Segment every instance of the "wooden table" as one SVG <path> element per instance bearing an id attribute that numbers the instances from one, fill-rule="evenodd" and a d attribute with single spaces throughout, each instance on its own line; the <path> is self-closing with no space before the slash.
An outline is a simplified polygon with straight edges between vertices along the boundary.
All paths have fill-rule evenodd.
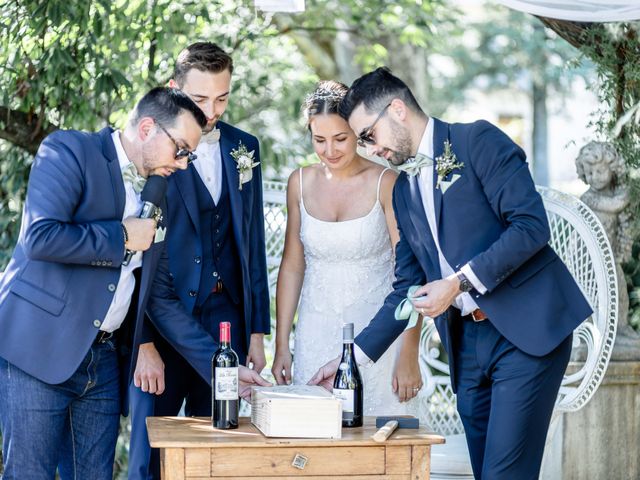
<path id="1" fill-rule="evenodd" d="M 444 443 L 444 438 L 429 432 L 423 427 L 417 430 L 397 430 L 385 443 L 375 443 L 370 436 L 376 431 L 374 417 L 366 418 L 364 427 L 351 429 L 343 428 L 341 439 L 314 439 L 266 438 L 250 422 L 249 417 L 241 417 L 239 428 L 235 430 L 217 430 L 212 428 L 210 418 L 164 417 L 147 417 L 147 425 L 151 447 L 161 448 L 162 478 L 166 480 L 251 479 L 287 479 L 324 480 L 333 479 L 364 480 L 375 479 L 398 480 L 418 480 L 429 479 L 430 451 L 431 445 Z M 308 460 L 302 469 L 291 466 L 294 459 L 301 460 L 300 454 Z"/>

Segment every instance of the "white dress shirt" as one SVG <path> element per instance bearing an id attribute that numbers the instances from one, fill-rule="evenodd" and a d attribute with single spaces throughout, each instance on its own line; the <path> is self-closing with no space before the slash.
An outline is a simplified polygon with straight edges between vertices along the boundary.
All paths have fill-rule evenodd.
<path id="1" fill-rule="evenodd" d="M 210 194 L 215 204 L 218 203 L 221 195 L 223 170 L 222 167 L 222 160 L 219 142 L 209 143 L 205 142 L 201 142 L 196 149 L 197 158 L 193 163 L 195 168 Z"/>
<path id="2" fill-rule="evenodd" d="M 433 166 L 422 167 L 417 177 L 418 185 L 421 196 L 424 209 L 435 244 L 437 248 L 442 279 L 456 273 L 443 255 L 440 245 L 436 221 L 434 201 Z M 418 150 L 419 153 L 434 159 L 434 123 L 432 119 L 429 119 Z M 463 315 L 467 315 L 479 308 L 469 293 L 462 293 L 456 297 L 453 306 L 461 310 Z M 484 293 L 486 289 L 473 273 L 467 263 L 461 270 L 472 284 L 480 293 Z M 442 201 L 446 201 L 445 197 Z"/>
<path id="3" fill-rule="evenodd" d="M 121 266 L 119 279 L 111 304 L 100 329 L 107 332 L 112 332 L 119 328 L 124 320 L 130 305 L 135 286 L 135 278 L 133 274 L 134 269 L 142 266 L 142 252 L 136 252 L 127 266 Z M 129 182 L 124 182 L 125 192 L 125 206 L 122 219 L 132 216 L 136 216 L 140 213 L 142 206 L 140 195 L 135 192 L 132 186 Z M 125 166 L 130 162 L 121 143 L 119 131 L 113 131 L 112 136 L 121 170 Z M 125 253 L 123 250 L 123 259 Z"/>

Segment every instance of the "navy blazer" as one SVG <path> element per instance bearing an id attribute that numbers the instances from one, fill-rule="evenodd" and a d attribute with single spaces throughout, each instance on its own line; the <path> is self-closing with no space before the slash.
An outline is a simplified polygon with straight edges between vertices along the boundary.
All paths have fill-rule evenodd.
<path id="1" fill-rule="evenodd" d="M 201 277 L 203 249 L 201 243 L 198 206 L 192 172 L 179 170 L 170 177 L 167 195 L 167 214 L 170 227 L 167 236 L 167 252 L 158 273 L 148 308 L 149 315 L 154 325 L 163 336 L 200 374 L 206 381 L 211 382 L 211 359 L 217 347 L 217 343 L 192 314 L 194 309 Z M 249 345 L 251 333 L 270 333 L 270 310 L 265 245 L 264 215 L 261 166 L 253 167 L 253 178 L 239 190 L 239 175 L 236 162 L 231 156 L 231 151 L 237 148 L 241 141 L 254 155 L 255 161 L 259 161 L 259 144 L 255 137 L 223 122 L 217 122 L 221 133 L 220 146 L 226 181 L 229 189 L 234 236 L 239 254 L 242 279 L 243 305 L 246 344 Z"/>
<path id="2" fill-rule="evenodd" d="M 64 382 L 74 373 L 89 350 L 110 307 L 120 275 L 120 266 L 124 256 L 124 241 L 121 222 L 125 204 L 125 190 L 110 127 L 96 133 L 57 131 L 48 136 L 40 146 L 30 174 L 20 234 L 12 257 L 0 281 L 0 356 L 29 374 L 47 383 L 56 384 Z M 163 242 L 158 242 L 144 253 L 137 297 L 132 303 L 138 310 L 127 315 L 135 322 L 124 330 L 131 336 L 125 341 L 134 354 L 122 365 L 123 385 L 128 384 L 136 357 L 143 322 L 142 318 L 157 263 L 161 255 Z"/>
<path id="3" fill-rule="evenodd" d="M 434 164 L 434 202 L 439 241 L 445 259 L 456 271 L 469 262 L 474 273 L 487 289 L 484 296 L 472 289 L 473 298 L 499 332 L 517 347 L 528 354 L 541 356 L 550 352 L 593 312 L 567 268 L 548 244 L 550 236 L 548 221 L 541 197 L 537 192 L 529 171 L 524 152 L 500 130 L 488 122 L 480 121 L 469 124 L 448 124 L 433 117 L 434 125 L 434 154 L 436 158 L 443 154 L 445 140 L 449 141 L 457 158 L 464 166 L 449 173 L 447 181 L 456 173 L 461 177 L 444 192 L 439 188 L 435 188 L 437 175 Z M 396 247 L 396 281 L 382 308 L 355 341 L 371 359 L 377 360 L 405 327 L 407 322 L 394 320 L 394 309 L 406 295 L 409 287 L 442 278 L 436 246 L 429 228 L 416 178 L 401 173 L 394 188 L 393 203 L 400 233 L 400 240 Z M 451 355 L 451 328 L 447 312 L 435 319 L 442 341 Z"/>

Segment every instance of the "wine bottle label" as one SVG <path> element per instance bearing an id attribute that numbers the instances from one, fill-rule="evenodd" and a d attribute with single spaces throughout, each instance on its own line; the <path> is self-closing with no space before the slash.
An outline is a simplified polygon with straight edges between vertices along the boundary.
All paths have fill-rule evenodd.
<path id="1" fill-rule="evenodd" d="M 215 367 L 215 381 L 214 400 L 236 400 L 239 398 L 238 385 L 238 367 Z"/>
<path id="2" fill-rule="evenodd" d="M 340 389 L 334 388 L 333 391 L 334 396 L 342 401 L 342 405 L 343 413 L 354 413 L 354 391 L 349 389 Z"/>

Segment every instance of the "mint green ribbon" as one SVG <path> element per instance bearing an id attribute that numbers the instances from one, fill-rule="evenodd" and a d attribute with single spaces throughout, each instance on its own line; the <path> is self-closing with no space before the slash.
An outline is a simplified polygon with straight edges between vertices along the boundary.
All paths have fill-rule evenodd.
<path id="1" fill-rule="evenodd" d="M 420 314 L 414 307 L 412 301 L 414 297 L 414 292 L 421 286 L 415 285 L 408 288 L 407 297 L 401 301 L 395 310 L 395 320 L 408 320 L 408 324 L 405 328 L 405 331 L 416 326 Z"/>
<path id="2" fill-rule="evenodd" d="M 397 169 L 406 173 L 410 176 L 414 176 L 418 174 L 423 167 L 428 166 L 432 166 L 434 163 L 433 159 L 426 155 L 419 153 L 412 159 L 408 159 L 404 164 L 397 166 Z"/>

